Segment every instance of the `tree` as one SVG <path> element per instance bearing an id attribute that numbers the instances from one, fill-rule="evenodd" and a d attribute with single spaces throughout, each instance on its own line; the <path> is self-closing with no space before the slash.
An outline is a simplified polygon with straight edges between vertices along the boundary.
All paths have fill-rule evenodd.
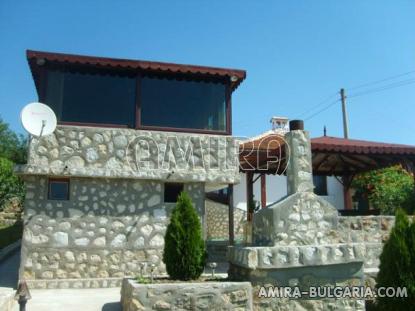
<path id="1" fill-rule="evenodd" d="M 408 298 L 403 298 L 379 297 L 377 300 L 377 309 L 382 310 L 408 310 L 409 305 L 415 306 L 415 223 L 410 223 L 406 214 L 401 208 L 396 211 L 395 225 L 391 232 L 390 236 L 384 245 L 380 260 L 379 272 L 377 276 L 377 287 L 407 287 Z"/>
<path id="2" fill-rule="evenodd" d="M 352 187 L 356 189 L 357 194 L 368 198 L 374 207 L 379 208 L 382 214 L 393 215 L 397 208 L 401 208 L 410 213 L 414 213 L 414 183 L 413 176 L 410 174 L 399 165 L 372 171 L 357 175 L 353 180 Z"/>
<path id="3" fill-rule="evenodd" d="M 202 235 L 202 231 L 200 221 L 197 213 L 193 206 L 190 198 L 186 192 L 182 192 L 179 196 L 175 207 L 172 212 L 171 219 L 166 231 L 163 258 L 163 262 L 165 263 L 167 272 L 172 279 L 183 280 L 188 280 L 197 279 L 203 272 L 206 260 L 206 253 L 205 244 Z"/>
<path id="4" fill-rule="evenodd" d="M 9 125 L 0 118 L 0 157 L 8 159 L 16 163 L 20 164 L 26 162 L 27 152 L 27 139 L 22 135 L 18 135 L 11 130 L 10 131 Z"/>
<path id="5" fill-rule="evenodd" d="M 10 200 L 15 199 L 20 203 L 22 202 L 24 195 L 24 187 L 23 183 L 18 176 L 15 175 L 13 170 L 14 166 L 13 162 L 9 160 L 4 158 L 0 158 L 0 211 L 4 208 Z"/>

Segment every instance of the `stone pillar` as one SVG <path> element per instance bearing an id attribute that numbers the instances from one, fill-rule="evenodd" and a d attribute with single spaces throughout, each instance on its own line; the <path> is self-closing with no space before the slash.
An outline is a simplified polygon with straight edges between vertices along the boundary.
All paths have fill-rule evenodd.
<path id="1" fill-rule="evenodd" d="M 287 182 L 288 196 L 298 192 L 312 192 L 314 188 L 312 177 L 312 168 L 311 145 L 308 131 L 300 130 L 292 130 L 284 136 L 288 146 L 287 151 L 289 158 L 287 169 Z"/>

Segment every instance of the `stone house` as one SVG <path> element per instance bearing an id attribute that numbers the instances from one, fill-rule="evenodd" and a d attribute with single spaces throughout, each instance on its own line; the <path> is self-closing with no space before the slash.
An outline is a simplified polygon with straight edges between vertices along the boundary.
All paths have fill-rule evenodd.
<path id="1" fill-rule="evenodd" d="M 188 192 L 203 222 L 205 214 L 205 193 L 239 182 L 238 145 L 231 135 L 231 95 L 246 76 L 245 71 L 239 70 L 153 62 L 28 51 L 27 57 L 40 101 L 51 107 L 57 116 L 58 126 L 53 134 L 39 138 L 31 137 L 27 164 L 15 169 L 24 179 L 27 190 L 25 205 L 20 278 L 26 280 L 33 287 L 90 287 L 118 285 L 121 277 L 137 275 L 143 269 L 153 269 L 156 274 L 164 273 L 162 254 L 166 225 L 178 194 L 183 190 Z"/>

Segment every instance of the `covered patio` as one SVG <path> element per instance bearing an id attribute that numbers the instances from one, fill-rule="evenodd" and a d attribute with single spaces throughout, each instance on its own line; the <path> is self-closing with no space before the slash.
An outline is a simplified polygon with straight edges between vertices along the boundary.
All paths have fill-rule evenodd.
<path id="1" fill-rule="evenodd" d="M 357 214 L 353 207 L 350 187 L 353 179 L 357 174 L 398 164 L 414 175 L 415 167 L 415 146 L 350 139 L 326 136 L 311 139 L 313 175 L 334 176 L 343 185 L 344 203 L 345 209 L 340 211 L 343 215 L 350 215 Z M 272 174 L 284 175 L 289 157 L 289 151 L 281 133 L 273 133 L 269 132 L 265 135 L 259 136 L 240 143 L 240 169 L 246 176 L 246 201 L 248 207 L 254 205 L 253 186 L 256 181 L 260 179 L 261 187 L 261 208 L 266 208 L 267 191 L 274 190 L 267 187 L 265 175 Z M 248 208 L 247 220 L 252 221 L 253 210 Z"/>

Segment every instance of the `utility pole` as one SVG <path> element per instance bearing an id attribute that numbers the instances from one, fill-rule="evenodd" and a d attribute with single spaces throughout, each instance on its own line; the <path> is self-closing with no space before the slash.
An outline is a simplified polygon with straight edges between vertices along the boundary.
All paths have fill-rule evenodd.
<path id="1" fill-rule="evenodd" d="M 340 92 L 342 107 L 343 122 L 344 138 L 348 139 L 349 138 L 348 121 L 346 106 L 346 98 L 345 91 L 342 87 L 340 91 Z"/>
<path id="2" fill-rule="evenodd" d="M 352 199 L 350 189 L 351 177 L 349 174 L 345 173 L 344 174 L 342 178 L 343 187 L 344 201 L 344 208 L 348 210 L 353 208 L 352 207 Z M 346 106 L 346 99 L 345 90 L 341 87 L 340 92 L 342 107 L 343 122 L 344 138 L 347 139 L 349 138 L 348 124 L 348 120 Z"/>

